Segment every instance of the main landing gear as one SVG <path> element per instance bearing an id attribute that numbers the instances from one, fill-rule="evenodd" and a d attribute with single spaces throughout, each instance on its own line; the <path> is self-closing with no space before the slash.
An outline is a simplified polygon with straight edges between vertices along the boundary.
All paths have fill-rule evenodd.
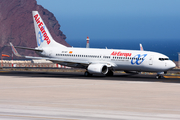
<path id="1" fill-rule="evenodd" d="M 106 76 L 113 76 L 114 74 L 112 70 L 108 70 L 108 74 L 107 72 Z"/>
<path id="2" fill-rule="evenodd" d="M 85 71 L 84 76 L 89 77 L 93 76 L 93 74 L 92 74 L 87 71 Z M 108 76 L 113 76 L 114 74 L 112 70 L 109 70 L 107 74 L 105 75 Z"/>
<path id="3" fill-rule="evenodd" d="M 91 75 L 93 74 L 91 74 L 87 71 L 85 71 L 84 76 L 89 77 L 93 76 Z"/>

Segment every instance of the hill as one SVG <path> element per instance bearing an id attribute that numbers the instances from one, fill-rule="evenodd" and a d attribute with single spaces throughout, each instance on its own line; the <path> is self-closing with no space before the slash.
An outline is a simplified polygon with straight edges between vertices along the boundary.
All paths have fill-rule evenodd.
<path id="1" fill-rule="evenodd" d="M 12 42 L 15 46 L 19 46 L 32 47 L 32 48 L 37 47 L 33 21 L 32 14 L 32 10 L 37 10 L 41 16 L 44 22 L 48 28 L 53 38 L 58 42 L 63 44 L 67 46 L 71 46 L 65 41 L 66 37 L 60 29 L 60 25 L 53 14 L 46 9 L 44 9 L 41 5 L 37 5 L 37 4 L 36 0 L 0 0 L 0 54 L 7 54 L 11 56 L 12 52 L 10 47 L 5 47 L 5 45 L 9 45 L 9 42 Z M 31 56 L 35 56 L 36 54 L 35 52 L 26 50 L 26 51 L 18 49 L 19 54 L 23 54 Z"/>

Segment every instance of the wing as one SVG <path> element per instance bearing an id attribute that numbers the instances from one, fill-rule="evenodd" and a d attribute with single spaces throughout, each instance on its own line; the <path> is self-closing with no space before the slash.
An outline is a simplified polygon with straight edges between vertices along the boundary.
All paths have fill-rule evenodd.
<path id="1" fill-rule="evenodd" d="M 145 50 L 143 48 L 141 43 L 140 46 L 140 50 L 143 51 Z"/>
<path id="2" fill-rule="evenodd" d="M 25 58 L 34 59 L 43 59 L 51 61 L 55 63 L 60 63 L 58 64 L 62 63 L 66 63 L 79 64 L 85 64 L 83 65 L 87 64 L 87 65 L 91 63 L 92 62 L 87 61 L 73 60 L 62 59 L 56 58 L 40 57 L 26 56 L 25 57 Z"/>
<path id="3" fill-rule="evenodd" d="M 96 61 L 89 61 L 79 60 L 75 60 L 63 59 L 59 58 L 45 57 L 39 57 L 27 56 L 23 56 L 19 54 L 11 42 L 10 45 L 14 54 L 19 57 L 22 57 L 30 59 L 40 59 L 38 60 L 42 59 L 52 61 L 54 63 L 60 64 L 68 66 L 76 67 L 85 68 L 90 64 L 98 63 L 105 64 L 109 67 L 113 67 L 117 65 L 115 64 L 110 62 Z M 28 49 L 28 50 L 32 50 L 39 51 L 43 52 L 43 50 L 40 50 L 36 49 L 36 50 L 32 48 L 33 49 L 29 48 Z M 16 47 L 18 48 L 27 49 L 24 47 Z"/>
<path id="4" fill-rule="evenodd" d="M 81 63 L 82 66 L 86 66 L 90 64 L 92 64 L 88 61 L 73 60 L 61 59 L 57 58 L 43 57 L 39 57 L 27 56 L 23 56 L 19 54 L 11 42 L 10 45 L 14 54 L 19 57 L 22 57 L 30 59 L 42 59 L 51 61 L 55 63 L 61 64 L 61 63 L 69 65 L 69 64 L 73 65 L 72 64 L 80 65 Z M 20 47 L 16 47 L 18 48 L 30 50 L 37 51 L 41 51 L 42 53 L 43 50 L 34 49 L 32 48 Z"/>

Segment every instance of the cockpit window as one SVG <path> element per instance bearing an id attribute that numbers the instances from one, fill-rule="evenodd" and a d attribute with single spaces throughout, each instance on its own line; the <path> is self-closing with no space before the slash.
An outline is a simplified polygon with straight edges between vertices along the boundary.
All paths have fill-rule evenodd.
<path id="1" fill-rule="evenodd" d="M 160 61 L 169 60 L 169 58 L 159 58 Z"/>

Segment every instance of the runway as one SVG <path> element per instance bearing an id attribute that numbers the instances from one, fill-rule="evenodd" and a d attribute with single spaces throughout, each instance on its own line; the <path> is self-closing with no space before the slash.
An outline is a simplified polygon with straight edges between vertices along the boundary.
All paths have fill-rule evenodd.
<path id="1" fill-rule="evenodd" d="M 21 76 L 28 77 L 38 77 L 55 78 L 64 78 L 81 79 L 88 79 L 95 80 L 93 79 L 104 80 L 116 80 L 133 81 L 139 81 L 156 82 L 161 82 L 176 83 L 180 83 L 179 74 L 179 76 L 169 75 L 163 75 L 166 76 L 161 79 L 157 79 L 155 78 L 156 74 L 133 74 L 119 73 L 115 73 L 114 76 L 110 77 L 112 76 L 95 75 L 91 77 L 86 77 L 84 76 L 84 72 L 50 72 L 33 71 L 20 71 L 0 70 L 0 75 L 3 76 L 16 76 L 23 77 Z M 180 71 L 179 69 L 175 70 L 169 71 L 169 73 L 174 73 L 172 74 L 180 73 L 179 71 Z M 23 69 L 25 69 L 24 67 Z"/>
<path id="2" fill-rule="evenodd" d="M 0 119 L 7 120 L 22 120 L 26 119 L 31 120 L 78 120 L 148 120 L 176 120 L 180 119 L 180 102 L 179 104 L 180 96 L 180 85 L 179 83 L 180 79 L 176 78 L 170 79 L 171 78 L 155 79 L 155 75 L 136 75 L 116 74 L 112 77 L 99 76 L 89 77 L 88 78 L 83 76 L 83 73 L 62 73 L 28 72 L 14 72 L 0 71 Z"/>

